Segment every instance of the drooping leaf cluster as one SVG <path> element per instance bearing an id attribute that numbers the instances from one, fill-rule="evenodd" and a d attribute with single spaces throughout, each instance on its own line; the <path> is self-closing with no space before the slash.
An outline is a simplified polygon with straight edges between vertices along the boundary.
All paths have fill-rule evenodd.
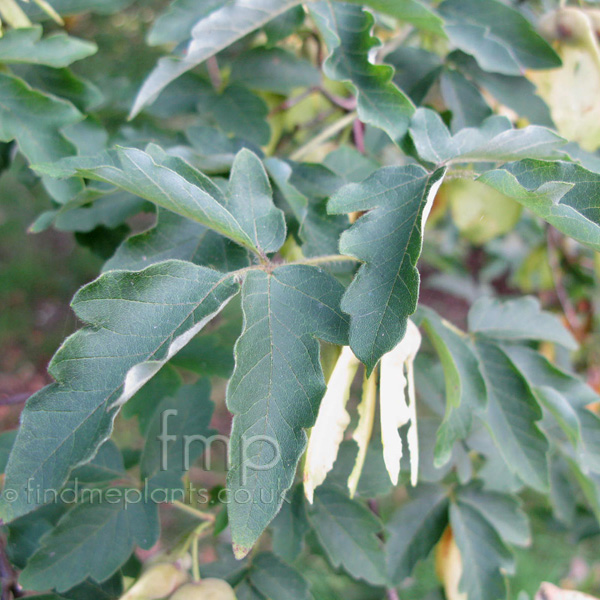
<path id="1" fill-rule="evenodd" d="M 507 577 L 519 571 L 513 548 L 531 544 L 530 526 L 519 496 L 535 492 L 549 499 L 556 521 L 569 527 L 581 512 L 600 518 L 600 397 L 570 366 L 579 345 L 559 317 L 533 297 L 479 287 L 470 295 L 467 323 L 451 324 L 443 309 L 419 301 L 422 274 L 444 262 L 439 247 L 458 242 L 461 226 L 445 224 L 454 240 L 427 240 L 426 223 L 438 220 L 458 180 L 474 191 L 472 201 L 508 206 L 519 222 L 527 233 L 551 227 L 587 253 L 600 252 L 600 165 L 598 157 L 556 131 L 553 111 L 523 72 L 561 69 L 560 52 L 535 30 L 535 12 L 495 0 L 372 0 L 341 2 L 334 0 L 174 0 L 154 18 L 146 39 L 163 54 L 138 86 L 140 73 L 84 67 L 99 45 L 63 32 L 45 34 L 47 13 L 34 4 L 22 5 L 28 25 L 7 28 L 0 42 L 0 140 L 24 157 L 41 183 L 49 205 L 30 230 L 65 230 L 106 259 L 102 274 L 75 294 L 71 306 L 83 327 L 66 339 L 47 367 L 53 382 L 27 400 L 18 431 L 0 436 L 4 482 L 0 512 L 7 536 L 7 552 L 24 588 L 54 598 L 120 597 L 124 575 L 137 577 L 135 549 L 149 550 L 160 538 L 159 504 L 196 506 L 196 498 L 182 501 L 191 465 L 207 448 L 193 445 L 189 464 L 181 463 L 186 436 L 212 437 L 215 401 L 226 380 L 225 407 L 232 417 L 224 498 L 209 498 L 215 532 L 230 527 L 231 544 L 219 548 L 219 559 L 201 566 L 202 576 L 227 579 L 240 599 L 332 597 L 308 576 L 311 559 L 366 597 L 403 585 L 436 554 L 447 595 L 452 579 L 469 600 L 498 600 L 508 597 Z M 401 503 L 385 468 L 377 430 L 370 419 L 355 487 L 349 494 L 347 482 L 359 452 L 356 441 L 342 442 L 332 470 L 308 503 L 297 474 L 339 347 L 348 345 L 368 377 L 378 377 L 381 361 L 404 337 L 410 316 L 426 340 L 415 361 L 420 464 L 417 485 Z M 112 25 L 128 15 L 126 1 L 54 0 L 51 5 L 63 18 L 90 12 Z M 117 420 L 132 428 L 136 418 L 141 445 L 125 449 L 110 440 Z M 165 457 L 161 439 L 167 416 L 172 442 Z M 400 487 L 408 483 L 410 468 L 406 455 L 400 464 Z M 183 553 L 198 542 L 194 523 Z"/>

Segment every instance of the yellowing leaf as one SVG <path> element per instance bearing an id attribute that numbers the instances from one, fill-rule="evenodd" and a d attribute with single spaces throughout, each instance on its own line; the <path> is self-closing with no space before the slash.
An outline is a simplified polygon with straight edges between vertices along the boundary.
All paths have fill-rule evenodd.
<path id="1" fill-rule="evenodd" d="M 445 596 L 447 600 L 467 600 L 467 594 L 459 591 L 459 584 L 462 573 L 462 559 L 453 535 L 452 530 L 449 526 L 445 531 L 436 548 L 436 572 L 443 585 Z"/>
<path id="2" fill-rule="evenodd" d="M 327 390 L 322 400 L 316 422 L 311 432 L 307 450 L 304 471 L 304 488 L 307 499 L 312 503 L 315 489 L 322 483 L 333 466 L 345 431 L 350 422 L 350 417 L 346 410 L 346 405 L 350 392 L 350 388 L 358 367 L 359 363 L 349 346 L 345 346 L 342 351 L 329 380 Z"/>
<path id="3" fill-rule="evenodd" d="M 415 387 L 414 382 L 413 363 L 421 343 L 421 336 L 419 330 L 412 321 L 408 320 L 406 333 L 403 339 L 393 350 L 382 357 L 381 362 L 380 397 L 381 430 L 384 461 L 391 480 L 395 486 L 398 480 L 402 455 L 402 440 L 397 430 L 410 421 L 410 427 L 408 433 L 408 443 L 411 460 L 411 482 L 415 486 L 418 474 L 418 450 Z M 405 394 L 408 389 L 408 404 Z"/>

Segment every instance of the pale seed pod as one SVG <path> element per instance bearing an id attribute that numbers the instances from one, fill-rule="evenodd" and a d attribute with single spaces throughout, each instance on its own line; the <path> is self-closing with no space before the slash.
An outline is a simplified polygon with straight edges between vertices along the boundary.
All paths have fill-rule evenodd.
<path id="1" fill-rule="evenodd" d="M 189 583 L 181 587 L 171 596 L 169 600 L 236 600 L 236 596 L 232 587 L 225 581 L 221 579 L 211 578 L 207 578 L 195 583 Z"/>
<path id="2" fill-rule="evenodd" d="M 155 600 L 167 597 L 175 591 L 180 586 L 188 581 L 188 574 L 173 564 L 169 563 L 163 563 L 153 566 L 147 570 L 121 598 L 120 600 Z"/>

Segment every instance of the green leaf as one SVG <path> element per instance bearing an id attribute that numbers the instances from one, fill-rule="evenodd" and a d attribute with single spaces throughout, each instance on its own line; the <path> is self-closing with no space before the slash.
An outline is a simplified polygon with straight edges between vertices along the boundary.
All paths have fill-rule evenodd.
<path id="1" fill-rule="evenodd" d="M 276 186 L 282 194 L 299 224 L 298 234 L 302 242 L 302 249 L 305 256 L 314 256 L 336 254 L 338 249 L 339 236 L 347 228 L 348 222 L 346 217 L 336 217 L 327 214 L 326 207 L 327 198 L 339 187 L 341 181 L 324 166 L 315 164 L 290 164 L 276 158 L 269 158 L 264 162 L 267 169 Z"/>
<path id="2" fill-rule="evenodd" d="M 228 379 L 234 368 L 233 347 L 239 331 L 237 319 L 228 330 L 221 326 L 215 333 L 201 335 L 194 339 L 171 360 L 172 365 L 184 370 L 203 376 L 214 376 Z M 235 326 L 235 336 L 233 331 Z"/>
<path id="3" fill-rule="evenodd" d="M 356 211 L 370 211 L 365 215 L 360 217 L 354 225 L 342 234 L 339 251 L 364 262 L 344 296 L 341 308 L 351 316 L 350 344 L 357 357 L 372 371 L 382 355 L 394 348 L 404 335 L 408 317 L 416 310 L 419 284 L 419 276 L 416 265 L 421 252 L 423 227 L 444 174 L 443 168 L 431 174 L 414 164 L 406 167 L 387 167 L 380 169 L 361 183 L 344 186 L 329 200 L 328 211 L 334 215 Z"/>
<path id="4" fill-rule="evenodd" d="M 123 224 L 128 218 L 138 213 L 147 206 L 146 202 L 130 194 L 121 192 L 97 198 L 92 204 L 82 205 L 78 197 L 63 205 L 58 210 L 45 212 L 31 225 L 29 230 L 36 233 L 44 230 L 51 225 L 59 231 L 68 231 L 88 233 L 99 227 L 110 229 L 116 228 Z"/>
<path id="5" fill-rule="evenodd" d="M 259 47 L 250 50 L 238 56 L 232 63 L 231 80 L 242 84 L 251 89 L 267 91 L 283 95 L 287 95 L 297 88 L 302 87 L 310 87 L 319 85 L 321 77 L 319 70 L 306 60 L 299 58 L 294 54 L 281 48 L 271 48 Z"/>
<path id="6" fill-rule="evenodd" d="M 245 579 L 240 584 L 235 587 L 236 600 L 267 600 L 265 596 L 258 591 L 249 581 Z"/>
<path id="7" fill-rule="evenodd" d="M 468 319 L 469 331 L 483 334 L 488 337 L 500 340 L 544 340 L 556 343 L 572 350 L 577 349 L 577 343 L 570 333 L 562 323 L 558 316 L 542 310 L 538 299 L 530 296 L 526 296 L 512 300 L 502 301 L 487 297 L 481 298 L 474 303 L 469 312 Z"/>
<path id="8" fill-rule="evenodd" d="M 62 518 L 54 529 L 44 536 L 40 549 L 35 553 L 20 576 L 20 583 L 28 589 L 35 590 L 55 589 L 59 592 L 64 592 L 90 577 L 99 582 L 106 580 L 128 559 L 136 545 L 148 550 L 155 543 L 159 533 L 158 512 L 155 504 L 144 502 L 127 502 L 126 497 L 135 498 L 138 490 L 123 488 L 112 488 L 100 496 L 96 490 L 96 495 L 77 505 Z"/>
<path id="9" fill-rule="evenodd" d="M 362 579 L 374 585 L 384 585 L 387 580 L 385 569 L 385 557 L 377 536 L 383 527 L 377 517 L 361 503 L 349 498 L 346 494 L 334 487 L 320 486 L 315 492 L 314 503 L 308 512 L 309 519 L 320 543 L 334 568 L 342 567 L 353 579 Z"/>
<path id="10" fill-rule="evenodd" d="M 354 497 L 369 498 L 374 498 L 387 495 L 391 492 L 393 485 L 391 481 L 383 459 L 381 440 L 375 437 L 368 446 L 363 467 Z M 348 480 L 355 466 L 358 452 L 358 444 L 353 440 L 344 440 L 340 445 L 335 463 L 332 469 L 327 475 L 326 484 L 330 484 L 345 490 L 348 489 Z"/>
<path id="11" fill-rule="evenodd" d="M 31 87 L 52 96 L 57 96 L 71 102 L 79 110 L 86 113 L 98 107 L 104 99 L 103 95 L 99 88 L 89 81 L 77 76 L 69 68 L 59 69 L 37 65 L 29 65 L 21 64 L 12 68 L 13 72 L 21 78 L 28 82 Z M 72 130 L 72 125 L 67 129 Z"/>
<path id="12" fill-rule="evenodd" d="M 500 569 L 512 567 L 513 557 L 492 525 L 483 517 L 481 513 L 470 505 L 459 500 L 451 504 L 450 511 L 450 522 L 456 542 L 462 558 L 463 570 L 458 589 L 467 593 L 468 600 L 505 600 L 507 594 L 506 581 Z"/>
<path id="13" fill-rule="evenodd" d="M 90 11 L 99 14 L 107 15 L 118 12 L 130 5 L 133 0 L 49 0 L 54 10 L 63 16 L 68 16 Z M 34 2 L 29 2 L 23 7 L 26 13 L 35 19 L 47 19 L 49 15 Z"/>
<path id="14" fill-rule="evenodd" d="M 395 17 L 401 21 L 410 23 L 420 29 L 426 31 L 430 31 L 438 35 L 444 35 L 442 26 L 443 22 L 441 18 L 428 8 L 422 2 L 415 0 L 348 0 L 356 4 L 365 5 L 379 12 Z"/>
<path id="15" fill-rule="evenodd" d="M 17 433 L 17 429 L 13 430 L 5 431 L 0 434 L 0 473 L 4 474 L 8 460 L 9 455 L 12 449 Z"/>
<path id="16" fill-rule="evenodd" d="M 122 479 L 125 475 L 125 471 L 122 454 L 114 442 L 108 440 L 101 445 L 93 459 L 88 463 L 73 469 L 70 475 L 70 480 L 80 484 L 97 484 Z"/>
<path id="17" fill-rule="evenodd" d="M 234 136 L 251 142 L 257 145 L 267 145 L 271 137 L 271 131 L 267 119 L 269 110 L 265 101 L 260 97 L 238 83 L 234 83 L 226 88 L 221 92 L 217 92 L 206 81 L 204 92 L 197 99 L 197 110 L 208 123 L 216 123 L 229 137 Z"/>
<path id="18" fill-rule="evenodd" d="M 470 56 L 459 51 L 455 51 L 448 56 L 448 60 L 452 61 L 461 71 L 477 84 L 485 89 L 500 103 L 511 108 L 520 115 L 525 117 L 533 124 L 550 127 L 554 127 L 548 106 L 536 93 L 536 86 L 523 76 L 513 76 L 496 73 L 491 73 L 480 68 L 475 60 Z"/>
<path id="19" fill-rule="evenodd" d="M 269 46 L 273 46 L 278 42 L 286 38 L 293 33 L 303 24 L 305 17 L 305 12 L 303 6 L 299 5 L 291 8 L 268 23 L 264 25 L 263 30 L 266 35 Z"/>
<path id="20" fill-rule="evenodd" d="M 347 344 L 347 319 L 338 307 L 344 289 L 334 278 L 318 268 L 300 265 L 278 267 L 270 273 L 259 271 L 248 272 L 242 288 L 242 307 L 244 314 L 244 329 L 235 346 L 236 367 L 227 388 L 227 404 L 234 417 L 230 446 L 231 467 L 228 474 L 228 487 L 232 500 L 228 507 L 234 550 L 238 557 L 246 554 L 278 511 L 293 480 L 298 461 L 306 446 L 306 429 L 314 424 L 319 404 L 326 388 L 319 358 L 319 345 L 316 338 L 335 344 Z"/>
<path id="21" fill-rule="evenodd" d="M 62 132 L 63 127 L 82 121 L 83 116 L 73 105 L 68 102 L 32 89 L 26 83 L 15 77 L 0 72 L 0 141 L 8 142 L 15 139 L 20 149 L 30 163 L 50 162 L 75 154 L 75 147 L 67 140 Z M 44 185 L 53 198 L 59 202 L 65 202 L 82 190 L 82 184 L 75 180 L 58 182 L 43 176 Z"/>
<path id="22" fill-rule="evenodd" d="M 439 75 L 442 70 L 442 61 L 439 55 L 421 48 L 408 46 L 401 46 L 385 56 L 385 61 L 395 67 L 394 81 L 403 92 L 409 95 L 415 104 L 422 104 L 433 84 L 437 82 Z"/>
<path id="23" fill-rule="evenodd" d="M 247 251 L 224 237 L 200 224 L 165 209 L 159 208 L 157 214 L 157 222 L 155 226 L 144 232 L 130 237 L 119 247 L 113 257 L 104 265 L 103 270 L 140 270 L 150 265 L 166 260 L 175 259 L 184 260 L 225 272 L 241 269 L 249 264 Z"/>
<path id="24" fill-rule="evenodd" d="M 88 579 L 70 590 L 64 592 L 64 597 L 70 600 L 117 600 L 123 593 L 123 575 L 120 569 L 111 577 L 100 584 L 90 579 Z"/>
<path id="25" fill-rule="evenodd" d="M 357 183 L 365 179 L 373 173 L 380 166 L 375 160 L 359 152 L 356 148 L 347 145 L 343 145 L 330 152 L 324 159 L 323 164 L 344 180 L 344 183 Z"/>
<path id="26" fill-rule="evenodd" d="M 58 68 L 67 66 L 74 62 L 95 54 L 97 50 L 96 44 L 68 36 L 61 32 L 53 34 L 42 39 L 43 30 L 41 25 L 29 28 L 9 29 L 0 39 L 0 62 L 8 64 L 19 63 L 29 63 L 45 65 Z"/>
<path id="27" fill-rule="evenodd" d="M 169 490 L 182 490 L 182 478 L 197 458 L 207 450 L 210 437 L 218 433 L 209 426 L 214 407 L 210 399 L 211 388 L 208 379 L 200 379 L 196 384 L 182 387 L 174 397 L 163 400 L 156 409 L 152 420 L 146 433 L 146 442 L 141 456 L 140 467 L 142 479 L 150 489 Z"/>
<path id="28" fill-rule="evenodd" d="M 227 198 L 227 209 L 236 217 L 239 224 L 252 241 L 255 248 L 264 253 L 276 252 L 284 243 L 286 236 L 286 227 L 283 212 L 274 206 L 272 190 L 263 164 L 257 156 L 247 149 L 242 149 L 237 155 L 233 164 L 230 176 Z"/>
<path id="29" fill-rule="evenodd" d="M 192 39 L 182 57 L 168 57 L 160 59 L 158 64 L 145 81 L 137 96 L 129 118 L 135 117 L 145 105 L 151 103 L 168 84 L 184 73 L 205 61 L 207 59 L 285 12 L 290 8 L 300 3 L 300 0 L 235 0 L 227 3 L 196 23 L 192 29 Z"/>
<path id="30" fill-rule="evenodd" d="M 7 558 L 19 569 L 24 569 L 31 556 L 36 552 L 40 545 L 40 540 L 45 534 L 53 529 L 60 518 L 65 513 L 66 507 L 61 503 L 55 503 L 46 505 L 37 510 L 14 521 L 7 526 L 8 536 L 6 547 Z M 75 498 L 72 493 L 70 499 Z"/>
<path id="31" fill-rule="evenodd" d="M 576 164 L 559 161 L 551 162 L 536 160 L 524 160 L 506 165 L 502 168 L 484 173 L 478 180 L 498 190 L 519 202 L 534 213 L 567 235 L 600 252 L 600 208 L 596 200 L 600 191 L 600 174 L 593 173 Z"/>
<path id="32" fill-rule="evenodd" d="M 480 485 L 474 483 L 459 488 L 456 495 L 460 503 L 470 506 L 478 511 L 496 530 L 502 539 L 507 543 L 522 546 L 527 546 L 532 542 L 528 518 L 521 508 L 519 501 L 514 497 L 508 494 L 484 490 Z"/>
<path id="33" fill-rule="evenodd" d="M 529 348 L 505 344 L 503 349 L 531 385 L 535 393 L 545 397 L 541 399 L 554 403 L 551 411 L 572 440 L 577 436 L 577 457 L 586 471 L 590 469 L 600 474 L 600 417 L 586 407 L 599 403 L 600 396 L 588 385 L 578 377 L 559 368 L 551 363 L 538 352 Z M 575 412 L 576 420 L 574 423 L 572 410 Z"/>
<path id="34" fill-rule="evenodd" d="M 213 229 L 240 244 L 258 253 L 271 252 L 279 248 L 285 238 L 285 225 L 283 214 L 273 206 L 270 186 L 262 163 L 253 153 L 244 149 L 236 156 L 227 199 L 210 179 L 179 158 L 167 155 L 158 146 L 150 145 L 146 152 L 132 148 L 117 148 L 104 153 L 98 157 L 79 157 L 66 159 L 55 165 L 38 165 L 37 170 L 59 177 L 74 174 L 111 184 Z M 253 212 L 247 210 L 249 204 Z"/>
<path id="35" fill-rule="evenodd" d="M 442 72 L 440 78 L 440 89 L 444 102 L 452 112 L 451 129 L 454 133 L 466 127 L 477 127 L 487 118 L 491 116 L 492 111 L 477 87 L 458 71 L 446 68 Z"/>
<path id="36" fill-rule="evenodd" d="M 273 545 L 273 551 L 287 561 L 291 562 L 295 560 L 301 552 L 303 539 L 309 528 L 305 508 L 304 494 L 302 486 L 298 485 L 290 491 L 279 512 L 271 524 Z"/>
<path id="37" fill-rule="evenodd" d="M 112 271 L 81 289 L 73 299 L 72 305 L 77 317 L 89 325 L 69 337 L 50 362 L 49 372 L 58 382 L 46 387 L 29 399 L 22 416 L 22 425 L 8 463 L 1 518 L 6 522 L 31 511 L 43 501 L 46 489 L 60 490 L 72 468 L 91 460 L 99 445 L 109 436 L 118 406 L 127 400 L 220 311 L 239 288 L 232 278 L 202 267 L 176 261 L 167 261 L 138 272 Z M 17 497 L 13 503 L 6 501 L 6 492 L 13 489 Z M 29 498 L 27 486 L 40 492 Z"/>
<path id="38" fill-rule="evenodd" d="M 464 335 L 442 319 L 433 310 L 422 307 L 420 309 L 424 317 L 422 324 L 427 334 L 430 338 L 439 356 L 443 367 L 446 384 L 446 411 L 444 419 L 438 431 L 434 456 L 434 465 L 439 468 L 450 460 L 454 443 L 467 437 L 471 429 L 473 414 L 481 413 L 487 405 L 487 393 L 484 381 L 479 369 L 478 361 Z"/>
<path id="39" fill-rule="evenodd" d="M 324 72 L 331 79 L 351 82 L 357 93 L 357 108 L 360 119 L 364 122 L 384 130 L 395 141 L 399 141 L 406 133 L 410 117 L 414 110 L 413 104 L 396 86 L 392 81 L 394 69 L 387 65 L 374 65 L 369 58 L 370 51 L 380 43 L 371 33 L 374 21 L 372 15 L 361 8 L 328 0 L 324 0 L 309 4 L 310 12 L 322 33 L 330 53 L 324 64 Z"/>
<path id="40" fill-rule="evenodd" d="M 560 58 L 546 41 L 536 32 L 531 24 L 517 11 L 496 0 L 446 0 L 437 8 L 445 23 L 445 30 L 452 43 L 465 52 L 474 56 L 483 70 L 510 75 L 521 75 L 526 68 L 535 69 L 551 69 L 561 65 Z"/>
<path id="41" fill-rule="evenodd" d="M 152 46 L 161 45 L 171 43 L 178 43 L 187 40 L 191 35 L 192 29 L 195 23 L 207 17 L 211 13 L 225 4 L 225 0 L 204 0 L 200 3 L 195 0 L 173 0 L 167 10 L 159 16 L 154 22 L 148 36 L 148 43 Z"/>
<path id="42" fill-rule="evenodd" d="M 526 157 L 543 158 L 562 156 L 555 150 L 567 141 L 549 129 L 537 126 L 529 126 L 522 129 L 513 129 L 510 119 L 500 116 L 494 116 L 485 120 L 481 127 L 460 129 L 455 135 L 451 135 L 438 113 L 426 108 L 418 108 L 410 123 L 410 133 L 419 155 L 424 160 L 438 165 L 453 162 L 486 162 L 515 160 Z"/>
<path id="43" fill-rule="evenodd" d="M 386 526 L 389 537 L 386 546 L 387 565 L 390 581 L 395 585 L 400 585 L 406 578 L 411 576 L 417 563 L 428 556 L 441 537 L 448 523 L 448 513 L 449 503 L 446 490 L 440 486 L 425 484 L 418 487 L 408 502 L 404 503 L 394 514 Z"/>
<path id="44" fill-rule="evenodd" d="M 499 451 L 509 469 L 534 489 L 544 492 L 548 490 L 548 464 L 547 460 L 548 442 L 536 423 L 543 415 L 527 382 L 509 358 L 497 344 L 478 336 L 476 340 L 476 350 L 479 355 L 488 392 L 488 407 L 484 420 L 492 435 Z"/>
<path id="45" fill-rule="evenodd" d="M 309 589 L 309 584 L 297 570 L 291 567 L 275 555 L 269 552 L 264 552 L 257 555 L 252 561 L 248 576 L 250 583 L 263 595 L 273 600 L 310 600 L 312 596 Z"/>

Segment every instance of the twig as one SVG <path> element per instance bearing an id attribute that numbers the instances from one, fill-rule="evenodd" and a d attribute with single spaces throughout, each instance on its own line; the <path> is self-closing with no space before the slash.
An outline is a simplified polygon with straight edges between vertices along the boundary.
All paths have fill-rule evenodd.
<path id="1" fill-rule="evenodd" d="M 184 503 L 180 501 L 174 500 L 172 504 L 183 511 L 188 513 L 196 517 L 205 521 L 211 522 L 215 522 L 215 516 L 211 513 L 199 510 L 190 505 Z"/>
<path id="2" fill-rule="evenodd" d="M 215 90 L 219 91 L 222 86 L 222 78 L 216 56 L 213 55 L 207 59 L 206 64 L 210 80 L 212 85 Z"/>
<path id="3" fill-rule="evenodd" d="M 386 593 L 387 597 L 388 600 L 399 600 L 399 597 L 397 591 L 393 588 L 389 588 Z"/>
<path id="4" fill-rule="evenodd" d="M 345 98 L 334 94 L 330 92 L 323 86 L 318 86 L 317 89 L 331 102 L 337 106 L 347 111 L 351 111 L 355 110 L 357 105 L 357 101 L 355 97 Z"/>
<path id="5" fill-rule="evenodd" d="M 31 395 L 28 393 L 21 393 L 11 396 L 7 396 L 0 398 L 0 406 L 11 406 L 20 404 L 26 402 Z"/>
<path id="6" fill-rule="evenodd" d="M 304 91 L 300 94 L 294 97 L 287 99 L 277 106 L 273 108 L 270 112 L 270 116 L 274 115 L 289 109 L 293 107 L 309 96 L 317 91 L 315 88 L 311 87 Z"/>
<path id="7" fill-rule="evenodd" d="M 572 303 L 564 286 L 560 261 L 560 251 L 559 247 L 560 233 L 550 225 L 547 229 L 548 258 L 556 294 L 568 323 L 571 330 L 577 336 L 581 329 L 581 325 L 576 311 Z"/>
<path id="8" fill-rule="evenodd" d="M 355 144 L 357 148 L 361 154 L 365 154 L 366 150 L 365 149 L 364 124 L 358 119 L 356 119 L 353 124 L 353 133 Z"/>
<path id="9" fill-rule="evenodd" d="M 298 161 L 311 153 L 320 147 L 325 142 L 351 124 L 357 117 L 357 112 L 353 112 L 346 115 L 328 127 L 315 137 L 311 139 L 308 143 L 302 146 L 293 153 L 290 157 L 291 160 Z"/>
<path id="10" fill-rule="evenodd" d="M 353 257 L 344 255 L 326 255 L 324 256 L 315 257 L 286 263 L 284 264 L 289 265 L 311 265 L 315 266 L 320 264 L 336 262 L 352 261 L 353 262 L 360 262 L 359 260 Z"/>

